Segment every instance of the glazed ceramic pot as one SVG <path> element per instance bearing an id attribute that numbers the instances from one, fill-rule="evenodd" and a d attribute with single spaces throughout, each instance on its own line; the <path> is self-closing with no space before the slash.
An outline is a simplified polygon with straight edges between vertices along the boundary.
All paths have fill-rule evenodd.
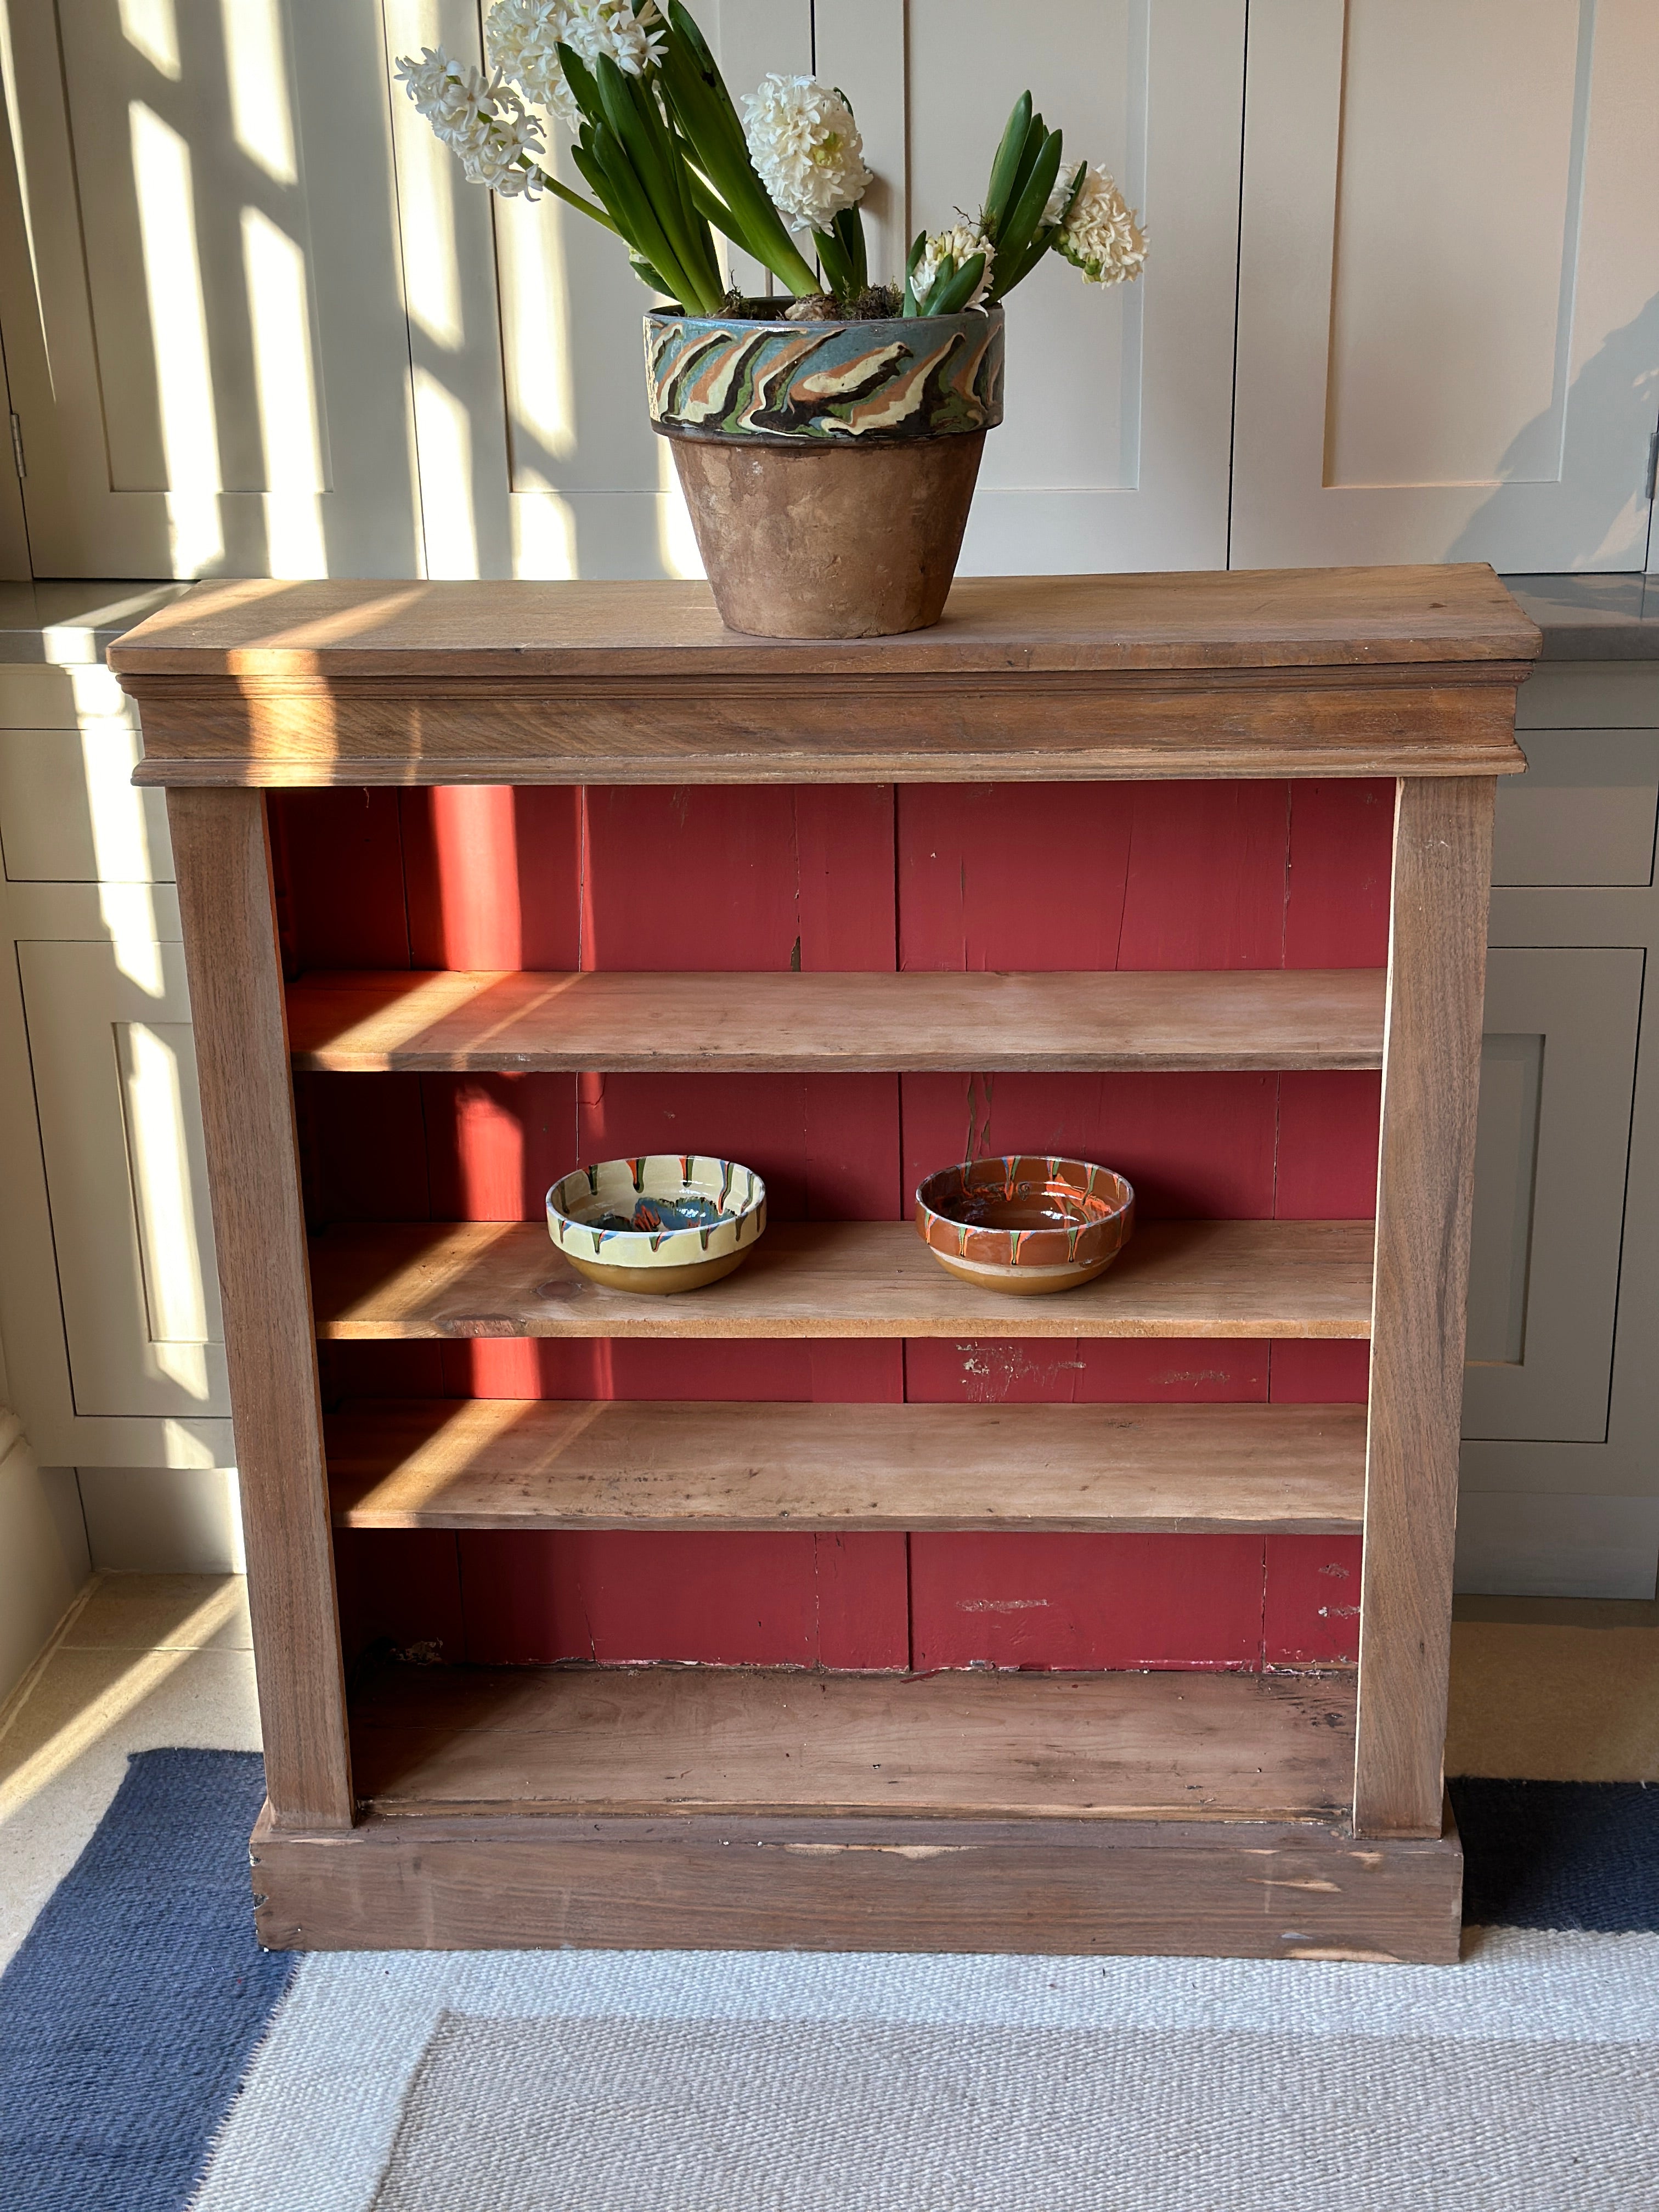
<path id="1" fill-rule="evenodd" d="M 950 1272 L 988 1288 L 1024 1295 L 1071 1290 L 1100 1274 L 1117 1256 L 1133 1232 L 1135 1197 L 1124 1177 L 1103 1166 L 1053 1158 L 1006 1155 L 941 1170 L 924 1181 L 916 1193 L 916 1227 L 935 1258 Z"/>
<path id="2" fill-rule="evenodd" d="M 550 1237 L 571 1265 L 589 1279 L 614 1290 L 661 1294 L 698 1289 L 732 1273 L 749 1256 L 766 1227 L 766 1195 L 763 1180 L 739 1164 L 703 1156 L 647 1156 L 578 1168 L 548 1190 L 546 1206 Z"/>
<path id="3" fill-rule="evenodd" d="M 653 427 L 669 441 L 721 620 L 734 630 L 768 636 L 829 637 L 894 635 L 937 623 L 953 579 L 987 432 L 1002 420 L 1004 312 L 998 307 L 948 316 L 828 322 L 651 313 L 645 323 L 647 396 Z"/>

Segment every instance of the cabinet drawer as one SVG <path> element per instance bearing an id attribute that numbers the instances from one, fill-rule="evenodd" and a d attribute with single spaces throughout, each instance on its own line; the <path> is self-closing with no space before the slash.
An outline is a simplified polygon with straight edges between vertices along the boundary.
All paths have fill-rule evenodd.
<path id="1" fill-rule="evenodd" d="M 1493 882 L 1497 886 L 1601 886 L 1646 884 L 1652 881 L 1656 812 L 1659 809 L 1659 729 L 1553 729 L 1518 732 L 1528 764 L 1527 775 L 1499 781 L 1494 836 Z"/>
<path id="2" fill-rule="evenodd" d="M 7 879 L 15 882 L 170 883 L 173 871 L 164 793 L 134 789 L 130 779 L 141 750 L 137 732 L 128 722 L 106 720 L 69 729 L 0 729 L 0 842 Z"/>

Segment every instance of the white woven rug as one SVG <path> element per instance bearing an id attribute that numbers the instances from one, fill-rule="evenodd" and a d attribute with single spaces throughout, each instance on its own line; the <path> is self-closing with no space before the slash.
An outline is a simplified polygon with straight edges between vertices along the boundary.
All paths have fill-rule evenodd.
<path id="1" fill-rule="evenodd" d="M 1463 1965 L 1448 1968 L 1242 1962 L 600 1954 L 320 1956 L 306 1959 L 222 2130 L 194 2212 L 1659 2212 L 1659 1937 L 1496 1930 L 1477 1936 Z"/>

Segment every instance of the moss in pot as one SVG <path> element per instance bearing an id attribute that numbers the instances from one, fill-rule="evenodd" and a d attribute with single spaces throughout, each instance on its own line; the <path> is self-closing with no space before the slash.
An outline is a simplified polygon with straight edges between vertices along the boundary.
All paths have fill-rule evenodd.
<path id="1" fill-rule="evenodd" d="M 1146 239 L 1111 178 L 1100 167 L 1062 162 L 1062 139 L 1021 95 L 998 148 L 980 214 L 915 240 L 902 283 L 872 281 L 859 204 L 872 179 L 846 95 L 810 77 L 765 76 L 738 114 L 700 30 L 679 0 L 661 15 L 654 0 L 496 0 L 484 21 L 490 80 L 431 49 L 398 65 L 410 95 L 472 179 L 508 196 L 555 196 L 619 235 L 641 281 L 670 302 L 646 317 L 647 398 L 653 428 L 669 440 L 717 606 L 730 628 L 763 635 L 833 637 L 896 634 L 938 621 L 953 577 L 987 433 L 1002 419 L 1003 299 L 1051 251 L 1099 285 L 1139 276 Z M 763 301 L 729 292 L 715 234 L 770 271 L 785 293 Z M 553 173 L 546 136 L 555 123 L 570 132 L 569 158 L 587 194 Z"/>

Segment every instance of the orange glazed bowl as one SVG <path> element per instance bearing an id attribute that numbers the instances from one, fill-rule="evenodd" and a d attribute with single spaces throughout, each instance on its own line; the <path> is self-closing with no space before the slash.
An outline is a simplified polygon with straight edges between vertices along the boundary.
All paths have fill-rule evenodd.
<path id="1" fill-rule="evenodd" d="M 1135 1199 L 1128 1181 L 1112 1170 L 1086 1163 L 1035 1156 L 1006 1156 L 951 1166 L 927 1177 L 916 1192 L 916 1227 L 937 1261 L 954 1274 L 987 1287 L 1024 1296 L 1076 1288 L 1103 1272 L 1119 1255 L 1133 1231 Z"/>

